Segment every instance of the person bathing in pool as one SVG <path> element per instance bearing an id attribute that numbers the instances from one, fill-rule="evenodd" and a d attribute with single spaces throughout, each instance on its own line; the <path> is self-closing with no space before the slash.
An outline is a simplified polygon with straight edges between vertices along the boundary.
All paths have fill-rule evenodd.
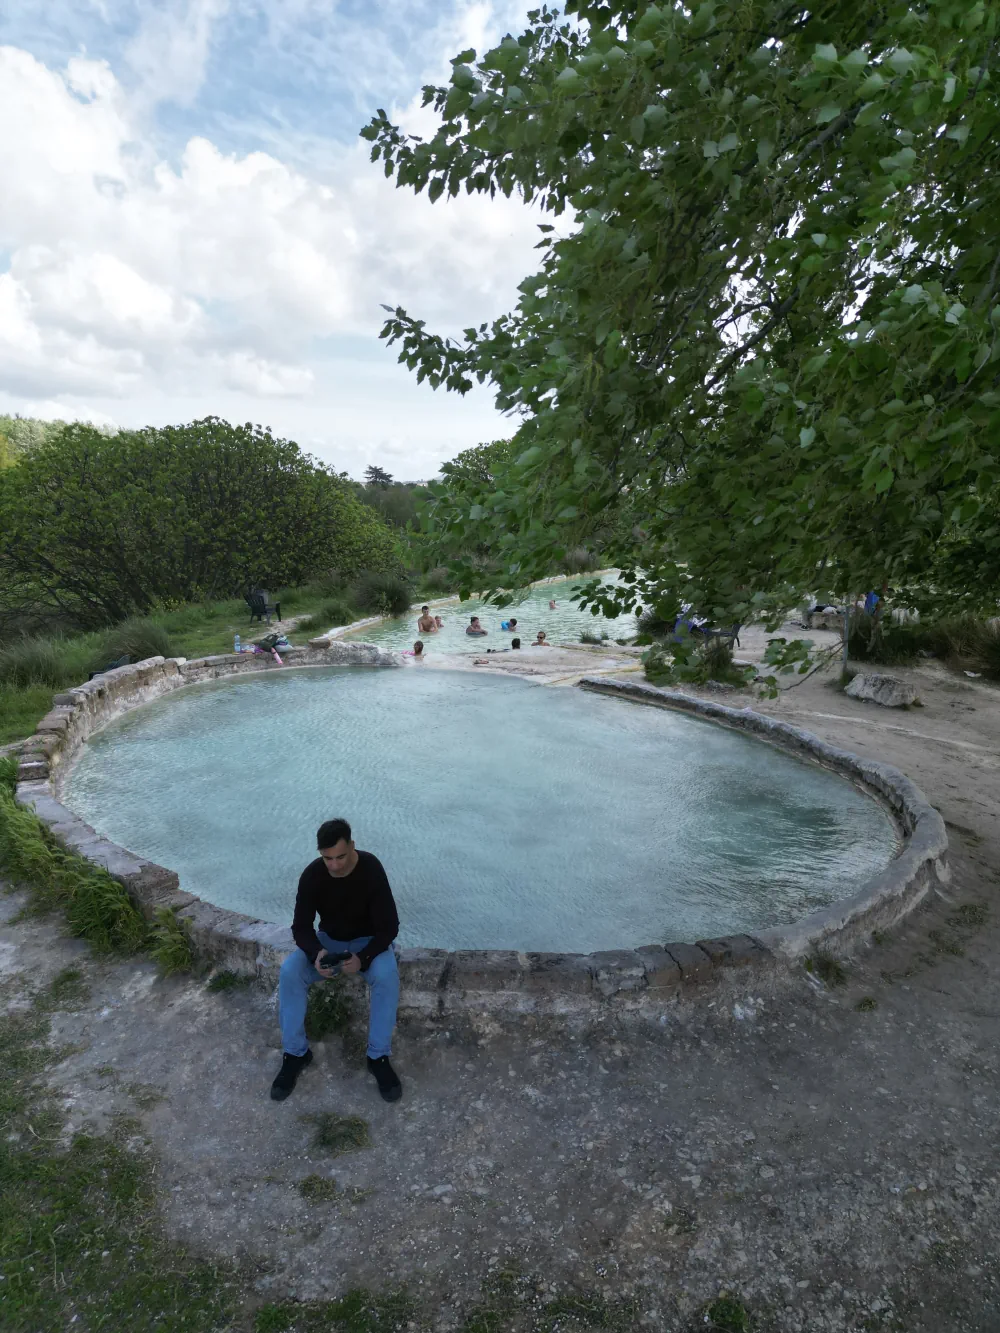
<path id="1" fill-rule="evenodd" d="M 530 646 L 551 646 L 546 638 L 546 632 L 543 630 L 539 630 L 535 642 Z"/>
<path id="2" fill-rule="evenodd" d="M 472 636 L 480 636 L 485 635 L 489 632 L 481 626 L 479 617 L 474 614 L 471 618 L 469 626 L 466 627 L 466 634 Z"/>
<path id="3" fill-rule="evenodd" d="M 435 621 L 435 618 L 430 614 L 428 605 L 423 605 L 421 609 L 421 613 L 417 623 L 418 632 L 423 633 L 433 633 L 437 632 L 438 626 Z"/>
<path id="4" fill-rule="evenodd" d="M 317 831 L 318 857 L 307 866 L 299 880 L 291 931 L 297 948 L 281 964 L 278 993 L 278 1013 L 284 1053 L 281 1067 L 271 1086 L 271 1099 L 281 1101 L 290 1095 L 301 1072 L 313 1061 L 304 1029 L 309 987 L 340 973 L 361 975 L 370 990 L 367 1065 L 385 1102 L 399 1101 L 402 1090 L 400 1080 L 390 1064 L 391 1040 L 396 1018 L 400 979 L 392 943 L 399 931 L 398 915 L 384 867 L 374 854 L 356 849 L 349 824 L 341 818 L 325 821 Z"/>

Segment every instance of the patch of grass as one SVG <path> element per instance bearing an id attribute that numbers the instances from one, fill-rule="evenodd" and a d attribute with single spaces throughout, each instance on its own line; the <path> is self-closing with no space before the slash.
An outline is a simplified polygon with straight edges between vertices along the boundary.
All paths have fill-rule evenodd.
<path id="1" fill-rule="evenodd" d="M 194 956 L 188 923 L 178 916 L 176 909 L 161 907 L 155 911 L 151 935 L 150 953 L 158 965 L 163 976 L 168 976 L 174 973 L 191 971 L 194 963 Z"/>
<path id="2" fill-rule="evenodd" d="M 45 992 L 37 998 L 36 1005 L 44 1012 L 60 1010 L 65 1011 L 74 1011 L 83 1007 L 89 999 L 90 989 L 81 968 L 68 967 L 63 969 L 53 978 Z"/>
<path id="3" fill-rule="evenodd" d="M 877 1000 L 871 996 L 863 996 L 857 1002 L 854 1007 L 859 1012 L 869 1012 L 874 1011 L 877 1007 Z"/>
<path id="4" fill-rule="evenodd" d="M 137 1107 L 141 1110 L 148 1110 L 167 1100 L 167 1095 L 159 1088 L 154 1085 L 140 1082 L 133 1082 L 126 1085 L 125 1090 L 132 1098 Z"/>
<path id="5" fill-rule="evenodd" d="M 329 1202 L 336 1198 L 341 1191 L 335 1179 L 314 1174 L 310 1174 L 298 1183 L 297 1188 L 302 1197 L 310 1202 Z"/>
<path id="6" fill-rule="evenodd" d="M 704 1324 L 714 1333 L 750 1333 L 753 1327 L 750 1313 L 741 1301 L 727 1293 L 723 1293 L 708 1305 L 704 1313 Z"/>
<path id="7" fill-rule="evenodd" d="M 407 1328 L 415 1312 L 415 1306 L 405 1291 L 400 1290 L 376 1295 L 365 1289 L 354 1289 L 338 1300 L 321 1303 L 284 1302 L 266 1305 L 257 1311 L 253 1333 L 325 1333 L 339 1329 L 344 1333 L 396 1333 Z"/>
<path id="8" fill-rule="evenodd" d="M 314 1125 L 313 1148 L 333 1156 L 371 1146 L 371 1142 L 368 1123 L 358 1116 L 341 1116 L 333 1112 L 307 1113 L 299 1117 L 304 1122 Z"/>
<path id="9" fill-rule="evenodd" d="M 13 686 L 0 684 L 0 745 L 12 742 L 33 734 L 38 723 L 52 708 L 53 688 L 45 685 Z"/>
<path id="10" fill-rule="evenodd" d="M 696 1213 L 690 1208 L 680 1206 L 673 1209 L 664 1220 L 664 1227 L 667 1235 L 674 1236 L 694 1235 L 698 1229 L 698 1221 Z"/>
<path id="11" fill-rule="evenodd" d="M 71 934 L 87 939 L 97 952 L 134 952 L 146 946 L 148 935 L 147 924 L 125 889 L 102 868 L 62 848 L 33 813 L 15 803 L 10 762 L 0 762 L 0 867 L 13 883 L 26 887 L 31 892 L 33 909 L 39 912 L 62 908 Z"/>
<path id="12" fill-rule="evenodd" d="M 310 987 L 305 1023 L 306 1036 L 311 1041 L 319 1041 L 334 1033 L 345 1033 L 350 1023 L 353 1011 L 353 1005 L 342 977 L 336 976 L 317 983 Z"/>
<path id="13" fill-rule="evenodd" d="M 985 925 L 989 917 L 989 909 L 984 903 L 966 903 L 959 906 L 954 913 L 947 918 L 948 925 L 960 929 L 976 930 Z"/>
<path id="14" fill-rule="evenodd" d="M 805 960 L 805 969 L 820 979 L 829 987 L 833 988 L 845 985 L 848 979 L 847 971 L 839 961 L 826 953 L 818 952 Z"/>
<path id="15" fill-rule="evenodd" d="M 597 632 L 588 630 L 584 630 L 579 637 L 580 644 L 599 645 L 610 639 L 610 635 L 606 632 Z"/>
<path id="16" fill-rule="evenodd" d="M 944 930 L 935 929 L 928 931 L 928 936 L 935 951 L 941 953 L 956 957 L 964 956 L 965 951 L 960 941 L 952 934 Z"/>
<path id="17" fill-rule="evenodd" d="M 49 1020 L 44 1008 L 52 999 L 50 992 L 29 1011 L 0 1018 L 0 1061 L 5 1073 L 0 1088 L 0 1198 L 0 1265 L 5 1279 L 0 1286 L 0 1322 L 6 1333 L 27 1333 L 71 1327 L 122 1329 L 142 1333 L 173 1329 L 204 1333 L 228 1326 L 236 1303 L 234 1271 L 192 1261 L 178 1248 L 165 1244 L 158 1231 L 149 1164 L 141 1153 L 129 1151 L 116 1136 L 77 1135 L 67 1148 L 59 1145 L 59 1130 L 66 1119 L 60 1105 L 40 1087 L 39 1076 L 60 1057 L 48 1044 Z M 77 986 L 77 978 L 62 978 L 58 991 Z"/>
<path id="18" fill-rule="evenodd" d="M 482 1300 L 467 1316 L 461 1326 L 461 1333 L 503 1333 L 512 1328 L 530 1328 L 533 1333 L 567 1333 L 571 1330 L 609 1330 L 613 1333 L 635 1333 L 641 1312 L 639 1305 L 631 1300 L 611 1301 L 593 1292 L 564 1292 L 546 1300 L 539 1297 L 537 1281 L 531 1276 L 517 1272 L 503 1271 L 490 1275 L 484 1283 Z"/>
<path id="19" fill-rule="evenodd" d="M 240 973 L 230 970 L 223 970 L 214 974 L 206 984 L 206 989 L 213 993 L 222 993 L 236 989 L 242 989 L 254 984 L 257 978 L 255 974 L 247 973 Z"/>

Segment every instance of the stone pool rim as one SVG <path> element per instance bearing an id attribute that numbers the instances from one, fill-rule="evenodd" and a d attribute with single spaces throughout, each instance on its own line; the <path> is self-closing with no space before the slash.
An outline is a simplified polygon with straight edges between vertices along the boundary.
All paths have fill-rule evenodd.
<path id="1" fill-rule="evenodd" d="M 885 929 L 907 915 L 934 885 L 949 883 L 946 825 L 920 789 L 897 768 L 850 754 L 791 724 L 754 712 L 634 682 L 584 676 L 578 687 L 644 705 L 670 708 L 740 731 L 837 772 L 861 787 L 889 811 L 903 835 L 898 856 L 851 895 L 788 925 L 744 935 L 582 954 L 416 948 L 397 949 L 402 979 L 401 1008 L 442 1013 L 454 1008 L 501 1008 L 509 1011 L 568 1012 L 605 1004 L 644 1010 L 696 992 L 691 988 L 734 971 L 787 965 L 819 949 L 845 951 L 876 929 Z M 60 801 L 61 779 L 90 735 L 137 707 L 190 684 L 280 669 L 267 658 L 224 654 L 190 660 L 156 657 L 109 672 L 54 697 L 53 708 L 19 749 L 16 800 L 33 811 L 64 846 L 107 869 L 126 889 L 148 919 L 161 907 L 172 908 L 187 924 L 197 956 L 213 965 L 251 969 L 270 981 L 293 946 L 289 928 L 216 907 L 181 889 L 177 873 L 143 858 L 102 837 Z M 334 666 L 400 668 L 398 657 L 373 645 L 323 637 L 285 653 L 289 667 Z"/>

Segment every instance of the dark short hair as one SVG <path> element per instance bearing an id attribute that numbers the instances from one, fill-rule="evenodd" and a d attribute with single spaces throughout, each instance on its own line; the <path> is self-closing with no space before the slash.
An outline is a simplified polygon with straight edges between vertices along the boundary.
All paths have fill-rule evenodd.
<path id="1" fill-rule="evenodd" d="M 350 824 L 345 820 L 338 818 L 324 822 L 317 831 L 317 849 L 332 848 L 342 839 L 349 843 L 352 837 Z"/>
<path id="2" fill-rule="evenodd" d="M 470 623 L 479 619 L 479 615 L 472 615 L 470 618 Z"/>
<path id="3" fill-rule="evenodd" d="M 424 604 L 421 608 L 422 611 L 427 611 L 430 609 L 429 608 L 428 604 Z"/>
<path id="4" fill-rule="evenodd" d="M 519 637 L 515 637 L 512 641 L 511 646 L 514 649 L 520 649 L 521 645 L 521 641 Z"/>
<path id="5" fill-rule="evenodd" d="M 509 625 L 513 626 L 517 624 L 517 619 L 512 617 L 509 621 Z"/>

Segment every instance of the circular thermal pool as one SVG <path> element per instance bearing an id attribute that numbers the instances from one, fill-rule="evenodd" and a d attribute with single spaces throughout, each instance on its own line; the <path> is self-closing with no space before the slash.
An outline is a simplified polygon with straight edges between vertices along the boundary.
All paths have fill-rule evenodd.
<path id="1" fill-rule="evenodd" d="M 274 922 L 290 923 L 298 875 L 315 854 L 314 831 L 323 820 L 340 815 L 352 822 L 357 845 L 381 857 L 400 908 L 402 945 L 581 952 L 749 932 L 791 921 L 854 891 L 895 855 L 896 829 L 880 805 L 841 777 L 740 734 L 679 714 L 569 689 L 419 666 L 395 671 L 336 668 L 279 671 L 194 687 L 140 708 L 98 733 L 85 747 L 64 788 L 64 801 L 105 836 L 180 873 L 181 887 L 218 906 Z"/>

